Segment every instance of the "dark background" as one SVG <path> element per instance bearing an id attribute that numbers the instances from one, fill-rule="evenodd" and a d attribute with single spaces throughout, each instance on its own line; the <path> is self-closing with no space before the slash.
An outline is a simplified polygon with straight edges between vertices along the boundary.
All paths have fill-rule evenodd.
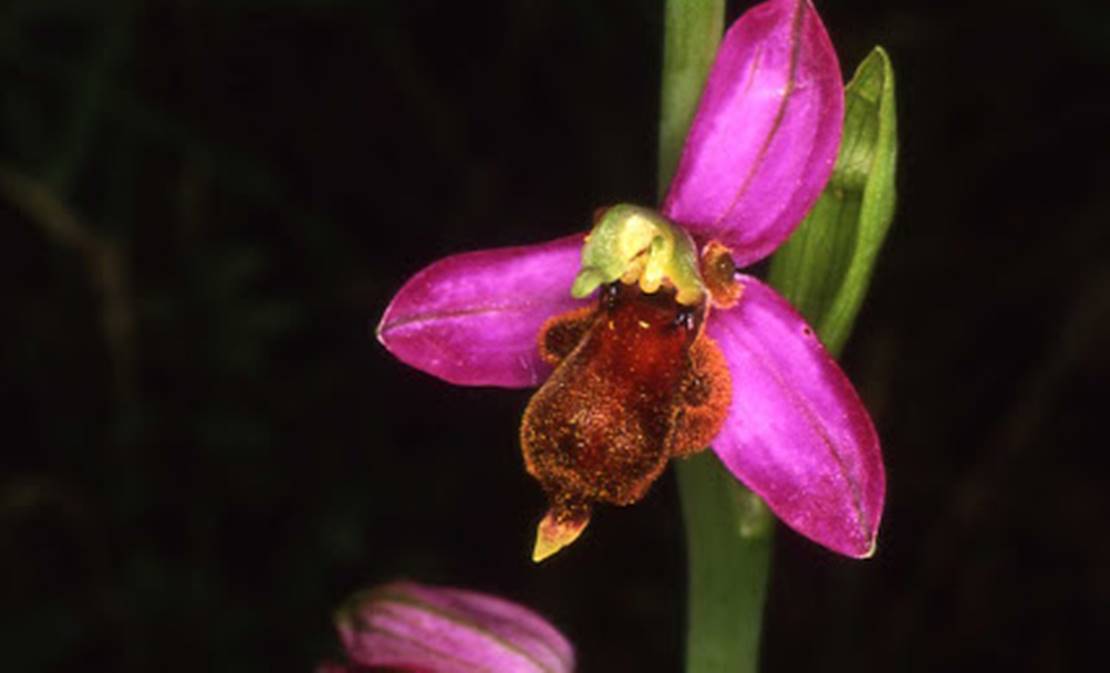
<path id="1" fill-rule="evenodd" d="M 600 203 L 652 201 L 662 2 L 569 0 L 480 2 L 234 1 L 86 2 L 8 0 L 0 4 L 0 298 L 3 307 L 0 496 L 0 666 L 9 671 L 303 671 L 337 651 L 329 613 L 356 588 L 402 576 L 499 592 L 545 612 L 578 646 L 583 671 L 678 671 L 682 655 L 684 559 L 676 488 L 669 472 L 637 508 L 602 511 L 581 543 L 538 568 L 528 558 L 543 497 L 521 468 L 515 428 L 529 392 L 456 388 L 401 366 L 370 335 L 392 291 L 421 266 L 452 252 L 548 239 L 583 229 Z M 1021 671 L 1077 671 L 1105 638 L 1110 591 L 1105 422 L 1110 362 L 1110 236 L 1110 8 L 1100 0 L 1045 4 L 829 1 L 819 3 L 847 76 L 876 42 L 888 47 L 897 71 L 901 144 L 899 212 L 844 362 L 880 427 L 889 474 L 889 497 L 877 557 L 864 563 L 839 558 L 786 530 L 778 531 L 764 645 L 766 671 L 970 670 L 988 664 Z"/>

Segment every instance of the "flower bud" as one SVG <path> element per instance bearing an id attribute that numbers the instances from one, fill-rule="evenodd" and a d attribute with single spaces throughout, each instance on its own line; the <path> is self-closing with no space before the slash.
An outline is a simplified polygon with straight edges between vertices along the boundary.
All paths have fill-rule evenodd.
<path id="1" fill-rule="evenodd" d="M 337 613 L 336 622 L 340 637 L 354 670 L 363 667 L 432 673 L 473 673 L 478 670 L 496 673 L 571 673 L 575 664 L 573 648 L 563 635 L 541 617 L 529 609 L 501 598 L 467 590 L 424 585 L 401 581 L 381 586 L 355 595 Z"/>

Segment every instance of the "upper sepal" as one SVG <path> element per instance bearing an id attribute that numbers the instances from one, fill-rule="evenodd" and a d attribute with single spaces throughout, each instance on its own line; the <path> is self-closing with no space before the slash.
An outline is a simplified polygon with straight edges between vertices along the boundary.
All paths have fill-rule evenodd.
<path id="1" fill-rule="evenodd" d="M 703 240 L 716 239 L 728 245 L 738 266 L 745 266 L 764 258 L 785 241 L 813 204 L 830 176 L 839 146 L 844 114 L 843 83 L 837 58 L 821 20 L 808 0 L 770 0 L 746 12 L 724 35 L 661 212 Z"/>
<path id="2" fill-rule="evenodd" d="M 404 363 L 455 384 L 512 387 L 534 387 L 548 377 L 552 367 L 541 359 L 536 339 L 545 320 L 582 304 L 568 293 L 579 266 L 583 235 L 576 235 L 541 244 L 493 249 L 451 256 L 434 263 L 413 276 L 394 297 L 377 327 L 377 339 Z"/>
<path id="3" fill-rule="evenodd" d="M 742 275 L 743 297 L 735 309 L 717 312 L 707 329 L 728 361 L 734 384 L 731 414 L 712 446 L 722 461 L 737 478 L 762 497 L 779 518 L 803 535 L 835 551 L 853 557 L 867 557 L 873 553 L 885 495 L 885 476 L 878 438 L 869 415 L 848 379 L 803 319 L 778 293 L 754 278 Z"/>

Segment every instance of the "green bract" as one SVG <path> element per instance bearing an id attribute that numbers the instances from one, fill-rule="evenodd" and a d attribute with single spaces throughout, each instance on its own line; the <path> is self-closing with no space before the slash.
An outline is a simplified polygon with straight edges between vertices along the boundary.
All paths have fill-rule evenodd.
<path id="1" fill-rule="evenodd" d="M 838 354 L 845 343 L 868 287 L 874 264 L 893 217 L 895 201 L 896 130 L 893 70 L 886 52 L 877 46 L 861 64 L 846 89 L 844 134 L 837 161 L 830 182 L 810 213 L 785 245 L 773 257 L 769 279 L 814 326 L 831 353 Z"/>

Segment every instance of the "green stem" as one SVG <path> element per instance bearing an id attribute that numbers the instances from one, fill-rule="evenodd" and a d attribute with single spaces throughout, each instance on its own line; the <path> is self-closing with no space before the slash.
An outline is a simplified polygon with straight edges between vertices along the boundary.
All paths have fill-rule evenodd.
<path id="1" fill-rule="evenodd" d="M 764 504 L 736 481 L 710 451 L 675 464 L 686 527 L 688 556 L 688 607 L 686 673 L 754 673 L 758 667 L 758 650 L 769 567 L 772 521 Z M 659 145 L 659 191 L 661 197 L 670 181 L 723 30 L 724 0 L 666 0 L 666 5 Z"/>
<path id="2" fill-rule="evenodd" d="M 664 46 L 661 88 L 658 169 L 658 189 L 661 198 L 670 181 L 723 31 L 724 11 L 724 0 L 665 0 Z"/>
<path id="3" fill-rule="evenodd" d="M 686 660 L 686 673 L 753 673 L 758 670 L 759 644 L 770 560 L 772 521 L 766 507 L 759 498 L 739 484 L 709 450 L 676 466 L 686 527 L 688 564 L 688 614 Z"/>

